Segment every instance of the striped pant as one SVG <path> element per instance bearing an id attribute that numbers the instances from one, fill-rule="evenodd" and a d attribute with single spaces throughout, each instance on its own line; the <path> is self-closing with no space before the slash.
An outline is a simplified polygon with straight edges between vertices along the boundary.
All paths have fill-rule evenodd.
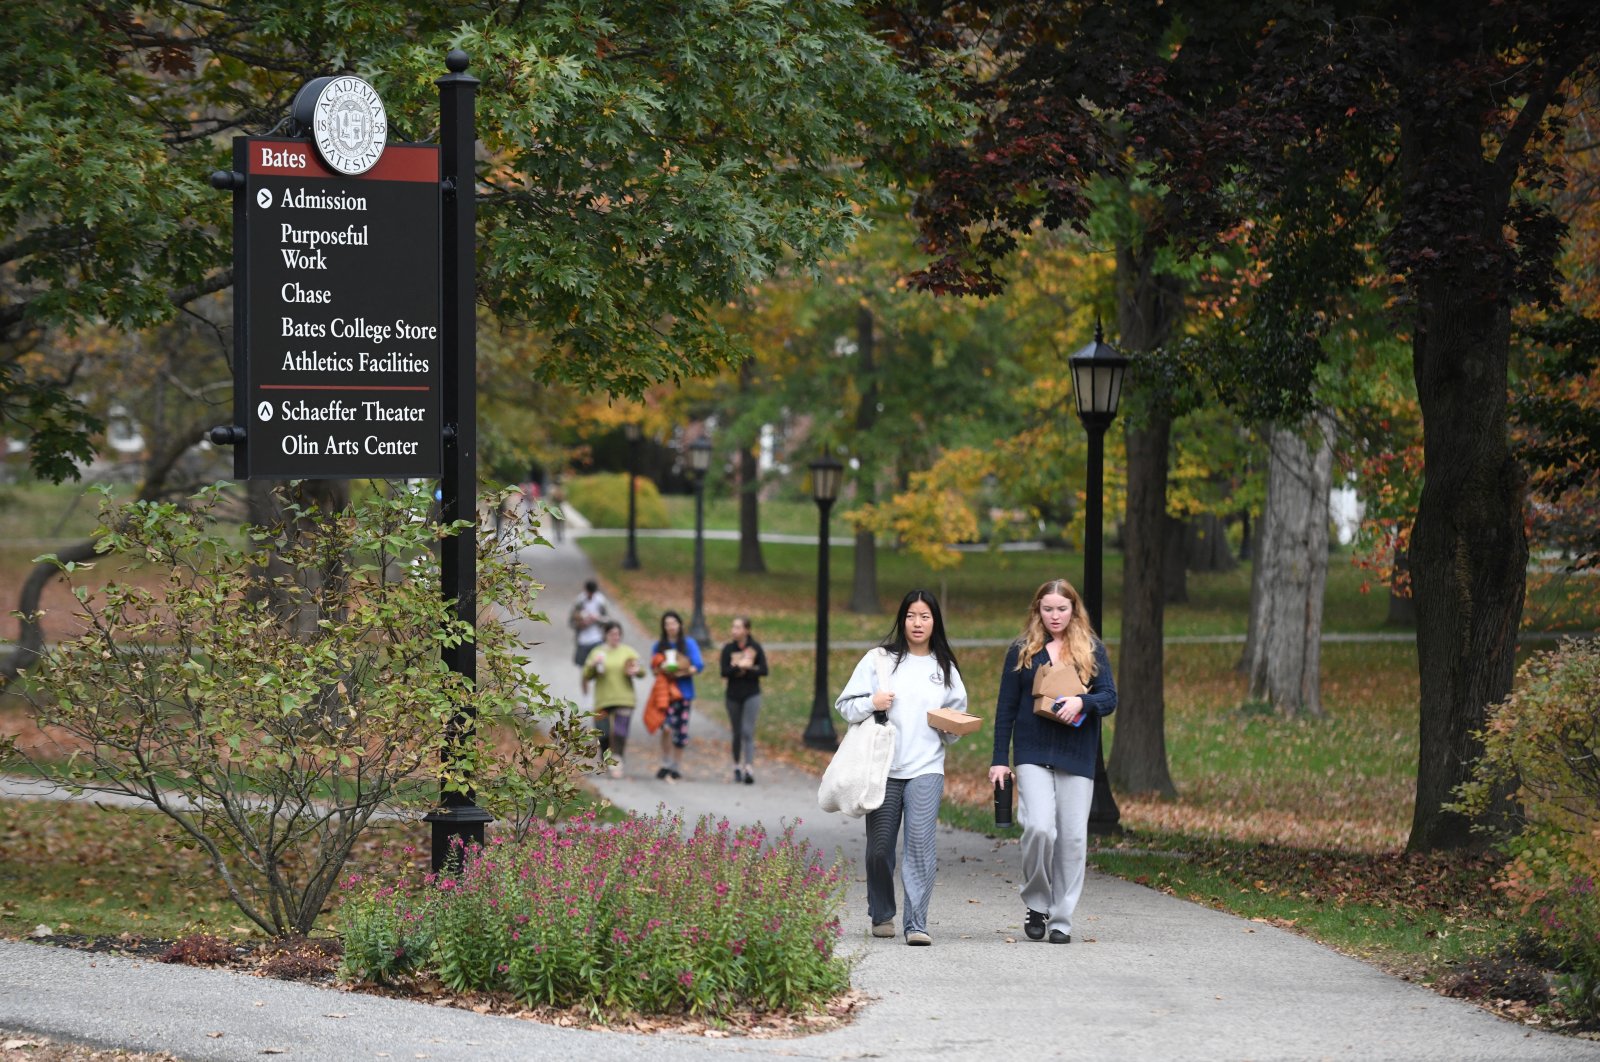
<path id="1" fill-rule="evenodd" d="M 866 815 L 866 869 L 869 916 L 874 925 L 893 921 L 896 914 L 894 882 L 897 836 L 904 827 L 905 852 L 901 870 L 905 899 L 903 931 L 926 931 L 928 909 L 937 868 L 936 828 L 944 781 L 944 774 L 928 774 L 909 779 L 888 779 L 884 803 Z"/>

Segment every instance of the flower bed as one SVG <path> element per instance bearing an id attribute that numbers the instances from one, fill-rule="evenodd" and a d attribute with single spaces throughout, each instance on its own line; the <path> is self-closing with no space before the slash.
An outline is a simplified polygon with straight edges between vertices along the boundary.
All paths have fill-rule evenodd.
<path id="1" fill-rule="evenodd" d="M 455 991 L 507 991 L 526 1005 L 585 1006 L 596 1017 L 627 1012 L 723 1014 L 738 1008 L 799 1009 L 814 1007 L 848 988 L 848 963 L 834 954 L 846 881 L 843 868 L 795 837 L 792 825 L 774 840 L 759 826 L 735 830 L 706 816 L 686 837 L 681 817 L 660 813 L 614 826 L 600 826 L 591 817 L 466 849 L 458 873 L 393 883 L 348 879 L 345 887 L 364 890 L 342 910 L 345 978 L 381 982 L 411 974 L 432 974 Z"/>

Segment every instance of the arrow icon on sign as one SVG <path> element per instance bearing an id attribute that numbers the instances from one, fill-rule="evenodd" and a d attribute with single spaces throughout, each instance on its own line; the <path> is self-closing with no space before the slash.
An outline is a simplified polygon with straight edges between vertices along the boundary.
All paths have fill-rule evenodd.
<path id="1" fill-rule="evenodd" d="M 273 197 L 272 193 L 269 189 L 263 188 L 258 191 L 256 198 L 258 205 L 263 208 L 271 207 Z"/>
<path id="2" fill-rule="evenodd" d="M 272 404 L 268 401 L 263 401 L 258 404 L 257 411 L 258 418 L 263 422 L 270 421 L 273 416 Z"/>

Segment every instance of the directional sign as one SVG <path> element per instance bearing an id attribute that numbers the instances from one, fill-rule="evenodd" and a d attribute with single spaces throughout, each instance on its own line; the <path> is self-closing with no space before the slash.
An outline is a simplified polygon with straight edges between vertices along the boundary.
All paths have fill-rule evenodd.
<path id="1" fill-rule="evenodd" d="M 242 338 L 235 373 L 236 422 L 244 427 L 244 443 L 235 449 L 235 475 L 241 478 L 403 478 L 439 476 L 441 469 L 441 279 L 439 154 L 436 146 L 390 144 L 375 167 L 356 177 L 329 170 L 306 139 L 241 137 L 234 141 L 234 165 L 245 181 L 235 200 L 236 244 L 236 326 Z"/>

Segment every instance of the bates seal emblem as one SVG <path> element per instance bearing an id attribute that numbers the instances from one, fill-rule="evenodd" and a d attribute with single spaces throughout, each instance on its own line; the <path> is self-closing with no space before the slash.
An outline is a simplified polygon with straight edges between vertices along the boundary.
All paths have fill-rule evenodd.
<path id="1" fill-rule="evenodd" d="M 341 174 L 354 175 L 366 172 L 377 163 L 385 147 L 387 132 L 386 112 L 378 93 L 362 79 L 352 74 L 314 79 L 305 85 L 295 99 L 292 109 L 294 117 L 304 131 L 309 131 L 320 155 L 329 167 Z"/>

